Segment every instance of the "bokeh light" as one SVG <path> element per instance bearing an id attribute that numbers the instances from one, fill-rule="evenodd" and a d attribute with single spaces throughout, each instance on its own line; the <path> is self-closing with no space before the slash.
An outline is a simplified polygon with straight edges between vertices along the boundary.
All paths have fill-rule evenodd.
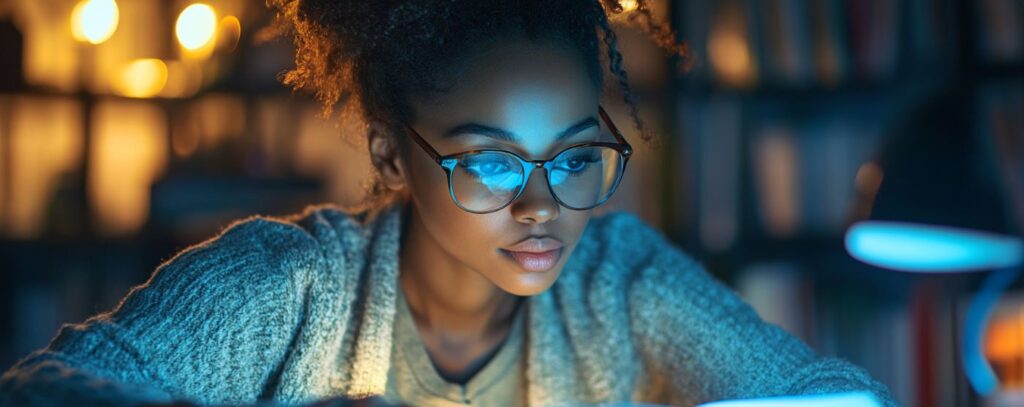
<path id="1" fill-rule="evenodd" d="M 177 61 L 174 60 L 166 62 L 167 76 L 167 80 L 165 85 L 158 96 L 170 98 L 180 98 L 189 97 L 197 94 L 200 89 L 203 78 L 202 68 L 192 61 Z"/>
<path id="2" fill-rule="evenodd" d="M 750 31 L 749 20 L 743 9 L 732 7 L 727 7 L 720 11 L 708 35 L 707 45 L 709 59 L 716 75 L 723 84 L 734 87 L 747 87 L 755 85 L 758 73 L 758 69 L 749 36 Z"/>
<path id="3" fill-rule="evenodd" d="M 709 49 L 711 61 L 717 71 L 725 81 L 737 84 L 747 83 L 753 71 L 751 54 L 748 43 L 742 32 L 734 30 L 716 30 L 710 38 Z"/>
<path id="4" fill-rule="evenodd" d="M 217 40 L 218 48 L 227 51 L 233 51 L 237 46 L 241 36 L 241 23 L 237 17 L 229 15 L 221 19 L 218 27 Z"/>
<path id="5" fill-rule="evenodd" d="M 175 31 L 178 40 L 182 47 L 190 51 L 197 51 L 211 44 L 215 36 L 217 25 L 217 18 L 213 8 L 208 5 L 200 3 L 196 3 L 185 8 L 180 14 L 176 22 Z"/>
<path id="6" fill-rule="evenodd" d="M 94 215 L 98 221 L 98 231 L 105 236 L 123 236 L 137 233 L 147 220 L 150 208 L 150 189 L 153 183 L 163 172 L 167 163 L 166 116 L 159 106 L 150 102 L 126 101 L 106 101 L 98 105 L 93 113 L 93 129 L 94 143 L 89 151 L 88 195 L 95 211 Z"/>
<path id="7" fill-rule="evenodd" d="M 93 44 L 99 44 L 104 42 L 112 36 L 118 26 L 119 16 L 118 6 L 114 0 L 83 0 L 74 7 L 71 17 L 71 26 L 72 34 L 76 40 Z"/>
<path id="8" fill-rule="evenodd" d="M 139 59 L 130 63 L 123 68 L 117 85 L 117 89 L 119 93 L 125 96 L 139 98 L 146 98 L 155 96 L 165 87 L 168 77 L 168 69 L 166 64 L 160 59 Z"/>

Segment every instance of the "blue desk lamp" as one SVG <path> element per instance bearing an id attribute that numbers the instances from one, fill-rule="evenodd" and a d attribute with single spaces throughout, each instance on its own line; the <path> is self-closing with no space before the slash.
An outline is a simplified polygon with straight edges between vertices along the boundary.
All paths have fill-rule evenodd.
<path id="1" fill-rule="evenodd" d="M 1024 262 L 1024 240 L 1010 232 L 1009 206 L 1001 193 L 994 151 L 976 133 L 972 118 L 973 94 L 958 90 L 942 93 L 930 99 L 893 130 L 892 143 L 883 150 L 880 163 L 885 175 L 873 201 L 869 220 L 856 223 L 848 229 L 845 239 L 846 249 L 851 256 L 867 264 L 891 270 L 920 273 L 955 273 L 991 271 L 969 306 L 962 334 L 962 359 L 966 375 L 972 387 L 982 396 L 992 395 L 998 388 L 998 380 L 983 354 L 984 333 L 990 313 L 1002 292 L 1015 281 Z"/>

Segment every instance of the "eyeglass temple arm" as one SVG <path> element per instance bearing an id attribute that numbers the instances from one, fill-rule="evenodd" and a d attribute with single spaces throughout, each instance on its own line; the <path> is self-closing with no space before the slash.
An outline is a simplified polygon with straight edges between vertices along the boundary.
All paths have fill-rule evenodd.
<path id="1" fill-rule="evenodd" d="M 425 151 L 426 151 L 435 162 L 439 164 L 441 163 L 441 155 L 431 146 L 410 126 L 406 125 L 407 130 L 412 139 Z"/>
<path id="2" fill-rule="evenodd" d="M 609 127 L 615 137 L 617 141 L 621 143 L 631 147 L 632 146 L 628 143 L 612 121 L 609 116 L 603 108 L 603 107 L 599 105 L 599 113 L 602 118 Z"/>

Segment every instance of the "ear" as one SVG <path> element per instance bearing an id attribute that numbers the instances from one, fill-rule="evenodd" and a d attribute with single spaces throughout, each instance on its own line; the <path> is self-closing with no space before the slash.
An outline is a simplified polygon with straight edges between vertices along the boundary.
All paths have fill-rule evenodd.
<path id="1" fill-rule="evenodd" d="M 388 135 L 379 131 L 371 131 L 369 134 L 369 146 L 371 161 L 378 171 L 383 185 L 390 190 L 397 191 L 404 189 L 406 186 L 406 172 L 397 147 L 395 140 Z"/>

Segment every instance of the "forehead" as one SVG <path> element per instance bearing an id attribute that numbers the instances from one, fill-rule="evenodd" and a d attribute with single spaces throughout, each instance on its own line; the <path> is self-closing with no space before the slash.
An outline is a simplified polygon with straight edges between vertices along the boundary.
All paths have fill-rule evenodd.
<path id="1" fill-rule="evenodd" d="M 458 73 L 454 74 L 454 85 L 450 91 L 427 100 L 412 103 L 417 115 L 414 126 L 439 147 L 453 141 L 441 139 L 439 135 L 452 127 L 467 123 L 476 123 L 503 129 L 516 135 L 517 139 L 514 143 L 529 153 L 541 153 L 554 143 L 558 134 L 585 118 L 596 117 L 599 91 L 592 81 L 581 59 L 574 53 L 556 45 L 527 42 L 522 40 L 492 46 L 469 58 Z"/>

